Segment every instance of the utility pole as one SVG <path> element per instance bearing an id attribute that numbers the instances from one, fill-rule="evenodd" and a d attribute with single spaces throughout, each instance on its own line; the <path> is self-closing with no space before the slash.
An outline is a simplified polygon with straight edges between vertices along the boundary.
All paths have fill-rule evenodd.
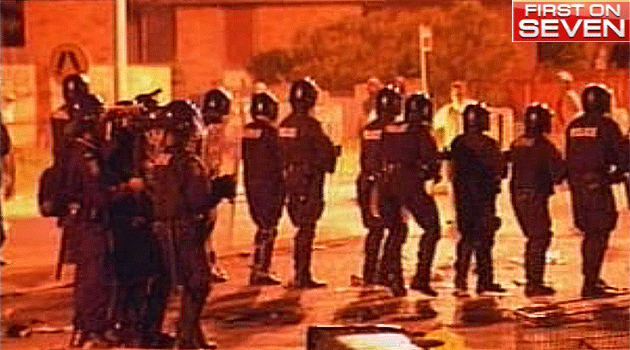
<path id="1" fill-rule="evenodd" d="M 127 0 L 114 0 L 114 60 L 114 101 L 118 101 L 127 98 L 127 30 Z"/>
<path id="2" fill-rule="evenodd" d="M 428 92 L 428 61 L 427 57 L 428 53 L 432 50 L 432 35 L 431 28 L 420 23 L 419 28 L 419 44 L 420 72 L 420 77 L 421 87 L 422 91 Z"/>

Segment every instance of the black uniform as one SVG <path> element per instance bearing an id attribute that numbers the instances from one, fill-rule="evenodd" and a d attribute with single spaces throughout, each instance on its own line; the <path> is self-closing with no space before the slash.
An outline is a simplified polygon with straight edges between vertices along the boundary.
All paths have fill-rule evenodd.
<path id="1" fill-rule="evenodd" d="M 156 333 L 160 332 L 169 291 L 171 285 L 179 285 L 183 286 L 180 314 L 179 337 L 181 345 L 190 346 L 201 341 L 201 332 L 199 324 L 199 318 L 210 288 L 209 268 L 204 243 L 206 216 L 207 210 L 216 203 L 210 203 L 210 191 L 201 162 L 190 154 L 179 152 L 163 154 L 148 165 L 147 174 L 147 188 L 153 204 L 153 234 L 158 243 L 161 272 L 158 279 L 152 287 L 159 289 L 150 302 L 158 305 L 150 305 L 150 313 L 148 317 L 148 331 Z"/>
<path id="2" fill-rule="evenodd" d="M 285 183 L 288 201 L 287 203 L 289 216 L 292 222 L 298 229 L 295 238 L 295 246 L 294 250 L 296 286 L 301 287 L 315 286 L 311 274 L 311 257 L 316 225 L 323 212 L 324 206 L 323 196 L 325 173 L 334 171 L 336 158 L 334 147 L 330 139 L 325 135 L 319 122 L 305 111 L 292 113 L 282 121 L 279 131 L 283 157 Z"/>
<path id="3" fill-rule="evenodd" d="M 157 244 L 152 235 L 152 209 L 150 199 L 146 192 L 126 189 L 115 194 L 112 199 L 111 210 L 112 229 L 114 242 L 113 257 L 117 287 L 115 318 L 121 329 L 123 340 L 129 345 L 135 345 L 142 340 L 143 332 L 143 320 L 147 297 L 146 292 L 150 279 L 159 272 Z"/>
<path id="4" fill-rule="evenodd" d="M 365 126 L 361 132 L 361 143 L 360 164 L 361 170 L 357 179 L 357 189 L 358 201 L 364 226 L 368 229 L 364 249 L 365 258 L 363 268 L 363 279 L 365 285 L 377 284 L 381 279 L 381 273 L 378 269 L 381 256 L 381 247 L 384 236 L 385 226 L 381 211 L 380 200 L 381 184 L 383 172 L 383 149 L 382 145 L 384 124 L 381 119 L 376 119 Z"/>
<path id="5" fill-rule="evenodd" d="M 525 264 L 527 287 L 530 289 L 542 286 L 544 281 L 545 255 L 550 244 L 552 235 L 551 228 L 551 220 L 549 212 L 549 197 L 554 193 L 553 185 L 558 184 L 564 179 L 566 169 L 561 154 L 545 136 L 541 135 L 524 135 L 519 137 L 511 144 L 510 157 L 512 164 L 510 187 L 511 199 L 518 223 L 527 239 L 525 259 Z"/>
<path id="6" fill-rule="evenodd" d="M 3 158 L 9 154 L 12 150 L 11 139 L 8 132 L 6 127 L 4 124 L 0 124 L 0 157 Z M 0 247 L 2 246 L 6 238 L 4 230 L 2 211 L 2 207 L 0 203 Z M 3 175 L 0 168 L 0 183 L 2 183 L 2 177 Z"/>
<path id="7" fill-rule="evenodd" d="M 193 132 L 193 117 L 196 112 L 186 101 L 172 101 L 165 109 L 163 118 L 171 120 L 168 133 L 172 136 L 172 144 L 163 150 L 154 154 L 145 162 L 145 175 L 147 186 L 147 191 L 152 203 L 153 235 L 157 241 L 160 266 L 160 272 L 152 286 L 145 329 L 149 333 L 159 334 L 162 325 L 168 294 L 172 285 L 180 285 L 183 289 L 181 299 L 178 344 L 180 348 L 201 348 L 205 343 L 200 326 L 200 315 L 210 290 L 210 269 L 205 248 L 205 240 L 207 232 L 207 214 L 221 199 L 234 196 L 234 179 L 219 178 L 209 182 L 202 160 L 186 150 L 186 146 Z"/>
<path id="8" fill-rule="evenodd" d="M 74 252 L 73 257 L 76 264 L 75 277 L 75 327 L 85 336 L 85 340 L 102 337 L 109 326 L 107 313 L 111 298 L 112 268 L 109 257 L 111 253 L 112 241 L 108 215 L 112 183 L 105 166 L 106 162 L 101 148 L 92 140 L 80 137 L 71 142 L 64 177 L 64 190 L 69 206 L 67 220 L 72 221 L 74 226 Z"/>
<path id="9" fill-rule="evenodd" d="M 64 100 L 64 104 L 54 111 L 50 120 L 50 124 L 52 144 L 53 168 L 67 168 L 69 161 L 71 144 L 73 140 L 77 119 L 81 117 L 78 109 L 84 99 L 89 93 L 89 87 L 85 78 L 77 74 L 71 74 L 62 80 L 62 93 Z M 76 217 L 69 215 L 65 215 L 60 217 L 57 223 L 61 228 L 62 232 L 61 237 L 61 252 L 59 264 L 72 264 L 76 263 L 78 238 Z"/>
<path id="10" fill-rule="evenodd" d="M 252 275 L 250 280 L 251 284 L 259 284 L 263 276 L 268 277 L 275 239 L 277 235 L 277 227 L 284 204 L 284 185 L 282 175 L 282 165 L 281 152 L 277 130 L 269 121 L 258 119 L 245 126 L 244 135 L 242 143 L 242 153 L 244 165 L 245 186 L 250 215 L 258 228 L 255 237 L 255 248 Z M 266 278 L 267 282 L 272 282 L 270 278 Z"/>
<path id="11" fill-rule="evenodd" d="M 208 173 L 209 178 L 213 179 L 220 175 L 221 168 L 223 147 L 225 142 L 224 138 L 226 119 L 230 112 L 232 101 L 232 97 L 227 91 L 222 88 L 217 88 L 209 90 L 205 93 L 201 110 L 202 121 L 205 126 L 205 134 L 200 141 L 200 154 Z M 212 282 L 220 283 L 228 281 L 228 273 L 218 265 L 217 255 L 212 243 L 212 234 L 217 221 L 217 212 L 216 208 L 209 212 L 206 236 L 206 240 L 210 240 L 211 244 L 209 244 L 211 269 L 211 276 Z"/>
<path id="12" fill-rule="evenodd" d="M 566 153 L 574 219 L 576 227 L 584 233 L 582 249 L 584 284 L 582 292 L 583 296 L 596 296 L 601 291 L 597 288 L 600 273 L 609 237 L 616 225 L 618 215 L 616 209 L 615 202 L 611 187 L 612 182 L 615 178 L 611 172 L 611 167 L 622 168 L 622 136 L 618 125 L 610 118 L 588 112 L 572 121 L 567 128 L 566 135 L 567 142 Z"/>
<path id="13" fill-rule="evenodd" d="M 400 258 L 402 246 L 406 238 L 406 225 L 401 226 L 400 219 L 402 207 L 407 209 L 424 231 L 418 251 L 418 270 L 414 279 L 417 285 L 424 284 L 428 286 L 431 265 L 435 254 L 435 249 L 440 236 L 440 229 L 438 212 L 434 199 L 425 191 L 425 182 L 439 176 L 439 165 L 437 148 L 428 128 L 418 123 L 403 122 L 389 125 L 385 127 L 383 142 L 383 152 L 385 160 L 385 189 L 383 194 L 385 202 L 386 224 L 391 231 L 386 244 L 386 254 L 392 254 L 392 259 L 387 259 L 390 265 L 389 276 L 393 283 L 405 285 L 402 281 L 402 271 Z"/>
<path id="14" fill-rule="evenodd" d="M 457 222 L 460 233 L 460 239 L 457 245 L 455 268 L 455 285 L 457 289 L 462 291 L 467 289 L 467 278 L 472 254 L 475 254 L 478 275 L 477 284 L 477 293 L 503 290 L 493 282 L 493 273 L 492 250 L 494 243 L 494 236 L 500 225 L 500 220 L 496 215 L 496 199 L 500 189 L 501 178 L 506 174 L 506 166 L 497 142 L 483 133 L 487 128 L 487 111 L 480 105 L 469 105 L 464 112 L 466 123 L 470 117 L 469 114 L 485 114 L 486 121 L 480 124 L 465 128 L 464 134 L 455 138 L 451 145 L 451 153 L 453 172 L 453 183 L 456 205 Z"/>
<path id="15" fill-rule="evenodd" d="M 58 162 L 60 161 L 64 151 L 68 146 L 69 138 L 68 131 L 68 126 L 70 122 L 70 117 L 65 104 L 52 113 L 51 122 L 52 152 L 54 162 Z"/>

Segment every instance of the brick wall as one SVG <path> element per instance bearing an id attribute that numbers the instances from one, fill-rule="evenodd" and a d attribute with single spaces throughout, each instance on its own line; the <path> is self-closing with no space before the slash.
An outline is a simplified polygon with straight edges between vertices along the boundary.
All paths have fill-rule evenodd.
<path id="1" fill-rule="evenodd" d="M 33 123 L 37 119 L 37 133 L 40 146 L 45 146 L 46 121 L 51 111 L 51 90 L 59 88 L 51 76 L 49 68 L 52 51 L 56 46 L 67 43 L 77 44 L 83 48 L 89 58 L 90 64 L 107 64 L 112 62 L 113 43 L 111 34 L 113 27 L 113 12 L 112 1 L 104 0 L 81 1 L 77 0 L 61 0 L 57 1 L 25 1 L 25 13 L 26 31 L 25 46 L 21 48 L 2 49 L 3 64 L 27 64 L 35 66 L 35 95 L 36 105 Z"/>
<path id="2" fill-rule="evenodd" d="M 176 61 L 174 65 L 173 87 L 174 97 L 184 97 L 205 91 L 212 86 L 213 82 L 219 80 L 225 64 L 224 60 L 226 49 L 224 29 L 224 13 L 218 8 L 179 8 L 176 12 Z"/>

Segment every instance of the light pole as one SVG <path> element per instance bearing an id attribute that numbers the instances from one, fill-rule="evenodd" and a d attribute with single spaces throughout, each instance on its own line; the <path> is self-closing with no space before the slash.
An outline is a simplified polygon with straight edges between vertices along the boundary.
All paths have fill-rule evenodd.
<path id="1" fill-rule="evenodd" d="M 114 55 L 114 101 L 118 101 L 127 98 L 127 15 L 127 0 L 114 0 Z"/>
<path id="2" fill-rule="evenodd" d="M 428 92 L 428 70 L 427 53 L 431 51 L 432 47 L 432 37 L 431 28 L 422 24 L 419 27 L 419 45 L 420 67 L 420 73 L 421 89 L 426 92 Z"/>

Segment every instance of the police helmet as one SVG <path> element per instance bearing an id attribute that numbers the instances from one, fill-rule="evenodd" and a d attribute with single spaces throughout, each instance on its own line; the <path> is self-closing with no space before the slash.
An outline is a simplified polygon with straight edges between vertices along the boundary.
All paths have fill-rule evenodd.
<path id="1" fill-rule="evenodd" d="M 401 113 L 402 107 L 402 97 L 391 85 L 381 89 L 378 93 L 376 97 L 376 111 L 378 118 L 386 122 L 391 122 L 395 117 Z"/>
<path id="2" fill-rule="evenodd" d="M 590 114 L 600 116 L 611 112 L 611 106 L 612 94 L 610 90 L 607 86 L 600 84 L 590 84 L 582 91 L 582 103 L 583 109 L 586 114 Z"/>
<path id="3" fill-rule="evenodd" d="M 185 100 L 174 100 L 165 106 L 160 117 L 165 125 L 167 130 L 175 134 L 180 141 L 184 141 L 193 135 L 197 130 L 197 124 L 199 120 L 199 113 L 196 106 L 190 102 Z"/>
<path id="4" fill-rule="evenodd" d="M 278 103 L 276 97 L 270 93 L 266 92 L 261 92 L 253 95 L 252 98 L 250 111 L 253 119 L 258 119 L 258 117 L 263 117 L 273 121 L 277 118 L 278 112 Z"/>
<path id="5" fill-rule="evenodd" d="M 308 111 L 314 107 L 316 103 L 319 93 L 319 89 L 316 84 L 312 79 L 308 78 L 304 78 L 296 81 L 291 85 L 289 100 L 292 107 L 294 111 L 298 111 L 303 112 Z"/>
<path id="6" fill-rule="evenodd" d="M 416 122 L 425 125 L 429 126 L 432 124 L 433 116 L 433 105 L 428 94 L 423 92 L 419 92 L 411 95 L 407 98 L 405 105 L 405 120 L 408 122 Z"/>
<path id="7" fill-rule="evenodd" d="M 475 102 L 477 103 L 470 104 L 466 106 L 462 115 L 464 120 L 463 124 L 465 133 L 485 131 L 489 130 L 489 116 L 490 114 L 485 103 L 479 102 Z"/>
<path id="8" fill-rule="evenodd" d="M 546 104 L 534 103 L 527 107 L 525 111 L 524 118 L 525 130 L 526 134 L 531 135 L 539 135 L 545 133 L 551 132 L 551 121 L 552 113 Z"/>
<path id="9" fill-rule="evenodd" d="M 73 134 L 81 134 L 87 132 L 92 132 L 97 129 L 102 114 L 104 110 L 104 105 L 102 100 L 97 96 L 93 94 L 87 94 L 87 95 L 75 97 L 69 107 L 69 114 L 71 121 Z"/>
<path id="10" fill-rule="evenodd" d="M 73 99 L 79 96 L 87 95 L 89 92 L 89 83 L 86 77 L 82 75 L 78 74 L 72 74 L 65 77 L 62 82 L 62 91 L 63 97 L 66 103 L 70 103 Z"/>
<path id="11" fill-rule="evenodd" d="M 232 97 L 226 90 L 219 88 L 210 90 L 205 94 L 201 113 L 205 124 L 207 125 L 212 124 L 218 124 L 223 122 L 223 117 L 230 113 L 230 109 Z"/>

